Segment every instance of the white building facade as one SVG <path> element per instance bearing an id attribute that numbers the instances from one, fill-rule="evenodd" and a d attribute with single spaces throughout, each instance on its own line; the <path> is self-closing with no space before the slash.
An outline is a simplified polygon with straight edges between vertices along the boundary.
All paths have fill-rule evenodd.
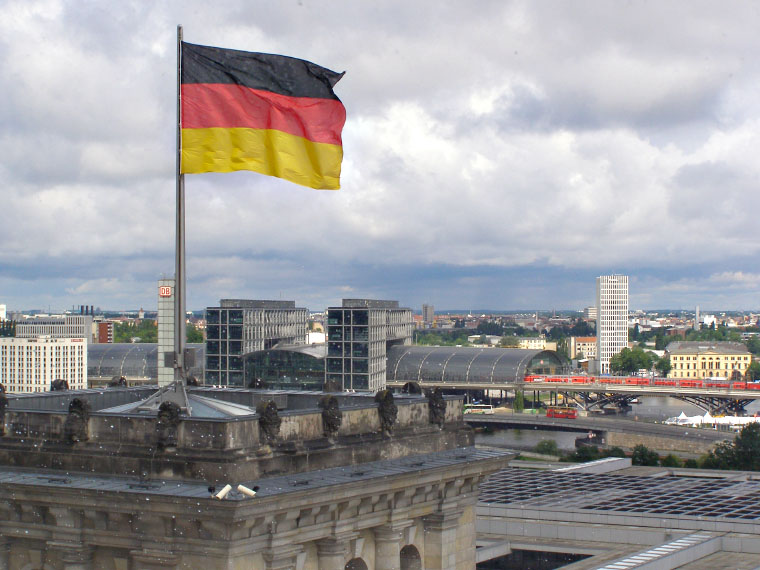
<path id="1" fill-rule="evenodd" d="M 87 389 L 87 343 L 85 338 L 54 338 L 47 336 L 33 338 L 0 338 L 0 381 L 8 393 L 25 393 L 49 391 L 52 381 L 59 379 L 66 381 L 71 390 Z"/>
<path id="2" fill-rule="evenodd" d="M 49 336 L 53 338 L 84 338 L 88 342 L 92 341 L 93 331 L 93 315 L 76 314 L 78 315 L 44 316 L 31 317 L 16 324 L 16 338 L 36 338 L 40 336 Z"/>
<path id="3" fill-rule="evenodd" d="M 610 359 L 628 345 L 628 289 L 629 281 L 628 276 L 620 275 L 597 276 L 596 283 L 597 336 L 597 348 L 598 372 L 602 374 L 610 373 L 609 365 Z"/>

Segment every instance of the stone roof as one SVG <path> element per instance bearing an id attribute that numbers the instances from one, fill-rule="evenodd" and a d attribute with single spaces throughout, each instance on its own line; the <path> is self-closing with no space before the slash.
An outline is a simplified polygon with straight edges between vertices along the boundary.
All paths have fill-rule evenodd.
<path id="1" fill-rule="evenodd" d="M 721 354 L 740 354 L 744 355 L 750 353 L 744 343 L 727 341 L 678 341 L 667 344 L 666 352 L 670 354 L 699 354 L 709 352 Z"/>

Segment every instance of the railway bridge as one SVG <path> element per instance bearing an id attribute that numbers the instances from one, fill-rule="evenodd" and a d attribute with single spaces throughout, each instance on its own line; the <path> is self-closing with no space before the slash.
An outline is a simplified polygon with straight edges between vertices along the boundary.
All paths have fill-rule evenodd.
<path id="1" fill-rule="evenodd" d="M 520 391 L 563 395 L 566 401 L 572 402 L 582 409 L 590 411 L 612 407 L 626 411 L 634 399 L 644 396 L 668 396 L 688 402 L 711 414 L 744 415 L 747 405 L 760 397 L 760 383 L 748 382 L 742 379 L 715 378 L 703 379 L 683 379 L 650 377 L 569 375 L 564 359 L 554 351 L 461 347 L 395 346 L 388 349 L 387 381 L 388 387 L 401 388 L 408 382 L 415 382 L 423 388 L 437 388 L 458 393 L 486 393 L 497 396 L 510 392 Z"/>

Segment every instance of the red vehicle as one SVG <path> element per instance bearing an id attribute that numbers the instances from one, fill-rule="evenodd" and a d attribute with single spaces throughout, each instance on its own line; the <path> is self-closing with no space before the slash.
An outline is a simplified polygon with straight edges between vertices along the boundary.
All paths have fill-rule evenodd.
<path id="1" fill-rule="evenodd" d="M 546 413 L 546 417 L 558 418 L 567 419 L 577 419 L 577 411 L 575 408 L 560 406 L 549 406 Z"/>
<path id="2" fill-rule="evenodd" d="M 573 383 L 577 383 L 584 384 L 593 383 L 594 378 L 593 377 L 581 376 L 574 376 L 570 378 L 570 382 Z"/>

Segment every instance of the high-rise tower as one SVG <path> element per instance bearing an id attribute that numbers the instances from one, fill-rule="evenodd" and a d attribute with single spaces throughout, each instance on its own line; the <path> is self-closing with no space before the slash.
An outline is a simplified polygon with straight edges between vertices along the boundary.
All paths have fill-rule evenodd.
<path id="1" fill-rule="evenodd" d="M 597 336 L 597 354 L 599 372 L 603 374 L 610 372 L 609 362 L 611 357 L 619 353 L 628 343 L 628 276 L 620 275 L 601 276 L 596 278 Z"/>

